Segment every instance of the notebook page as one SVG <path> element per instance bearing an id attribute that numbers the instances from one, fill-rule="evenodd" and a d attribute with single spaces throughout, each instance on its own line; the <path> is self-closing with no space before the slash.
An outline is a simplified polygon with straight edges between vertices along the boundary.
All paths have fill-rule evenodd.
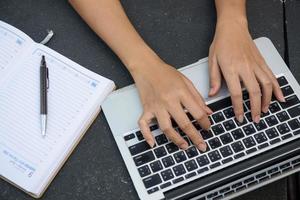
<path id="1" fill-rule="evenodd" d="M 78 136 L 80 134 L 77 130 L 86 119 L 97 103 L 100 107 L 99 99 L 104 98 L 103 95 L 108 92 L 107 87 L 110 81 L 83 68 L 71 61 L 49 49 L 40 45 L 24 63 L 15 74 L 13 79 L 0 92 L 0 111 L 0 150 L 0 159 L 4 166 L 0 172 L 5 177 L 28 191 L 37 191 L 37 187 L 47 181 L 51 173 L 58 164 L 57 158 L 66 153 L 65 151 Z M 45 55 L 49 73 L 48 108 L 48 119 L 47 134 L 45 138 L 41 137 L 39 90 L 39 66 L 42 55 Z"/>
<path id="2" fill-rule="evenodd" d="M 13 68 L 15 67 L 16 61 L 17 63 L 24 53 L 29 47 L 27 47 L 33 44 L 32 38 L 31 40 L 27 35 L 13 27 L 1 21 L 0 22 L 0 87 L 4 81 L 4 77 L 7 77 L 10 72 L 11 74 Z"/>

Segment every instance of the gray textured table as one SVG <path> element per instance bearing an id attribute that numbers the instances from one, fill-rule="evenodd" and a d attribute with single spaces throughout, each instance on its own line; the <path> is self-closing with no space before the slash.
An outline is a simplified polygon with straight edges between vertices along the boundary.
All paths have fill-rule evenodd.
<path id="1" fill-rule="evenodd" d="M 286 39 L 288 43 L 287 50 L 287 56 L 291 70 L 300 83 L 300 39 L 299 35 L 300 31 L 300 21 L 299 23 L 300 15 L 300 0 L 288 0 L 286 3 Z M 300 173 L 297 174 L 290 177 L 289 178 L 289 188 L 291 196 L 290 195 L 290 200 L 296 200 L 300 199 Z"/>
<path id="2" fill-rule="evenodd" d="M 0 0 L 0 19 L 24 31 L 36 41 L 40 41 L 46 35 L 46 29 L 53 29 L 56 34 L 48 46 L 95 72 L 114 80 L 119 88 L 133 83 L 132 79 L 122 64 L 106 45 L 96 36 L 65 1 L 59 0 L 41 0 L 37 1 L 31 0 Z M 130 18 L 138 30 L 145 39 L 165 61 L 177 67 L 184 66 L 208 55 L 208 48 L 213 36 L 215 21 L 215 13 L 213 0 L 154 0 L 150 1 L 144 0 L 124 0 L 122 2 Z M 101 113 L 97 118 L 62 169 L 52 183 L 43 197 L 44 200 L 77 199 L 134 199 L 138 198 L 114 141 L 103 113 Z M 283 32 L 283 11 L 281 2 L 277 0 L 248 0 L 248 12 L 250 28 L 254 38 L 262 36 L 270 37 L 282 56 L 285 50 Z M 281 200 L 286 199 L 286 180 L 284 179 L 242 196 L 238 199 L 264 199 Z M 4 181 L 0 180 L 0 200 L 31 199 L 31 198 Z"/>

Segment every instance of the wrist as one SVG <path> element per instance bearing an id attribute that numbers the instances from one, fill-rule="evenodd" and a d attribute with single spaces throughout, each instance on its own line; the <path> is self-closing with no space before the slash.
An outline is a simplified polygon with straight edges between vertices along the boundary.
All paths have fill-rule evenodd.
<path id="1" fill-rule="evenodd" d="M 135 52 L 132 53 L 133 56 L 122 60 L 128 70 L 133 77 L 138 75 L 139 74 L 143 71 L 147 71 L 153 69 L 162 63 L 164 63 L 159 57 L 150 47 L 146 46 L 144 46 L 144 47 L 136 49 Z"/>

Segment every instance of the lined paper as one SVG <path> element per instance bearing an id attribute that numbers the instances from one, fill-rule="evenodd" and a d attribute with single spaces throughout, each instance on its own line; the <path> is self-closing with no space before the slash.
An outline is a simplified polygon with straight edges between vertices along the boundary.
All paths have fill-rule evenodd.
<path id="1" fill-rule="evenodd" d="M 37 170 L 45 163 L 50 163 L 55 160 L 56 156 L 55 151 L 58 149 L 62 149 L 64 144 L 72 137 L 76 137 L 74 132 L 69 131 L 81 125 L 74 122 L 87 116 L 86 109 L 95 104 L 95 102 L 91 102 L 92 97 L 94 96 L 100 83 L 87 75 L 80 72 L 70 66 L 66 63 L 54 57 L 41 49 L 37 49 L 33 53 L 23 64 L 17 71 L 13 79 L 6 83 L 6 87 L 0 90 L 0 156 L 11 169 L 12 174 L 16 170 L 22 174 L 18 178 L 24 181 L 33 177 Z M 41 136 L 40 113 L 40 107 L 39 68 L 42 55 L 45 55 L 47 64 L 49 71 L 48 110 L 48 121 L 46 138 Z"/>

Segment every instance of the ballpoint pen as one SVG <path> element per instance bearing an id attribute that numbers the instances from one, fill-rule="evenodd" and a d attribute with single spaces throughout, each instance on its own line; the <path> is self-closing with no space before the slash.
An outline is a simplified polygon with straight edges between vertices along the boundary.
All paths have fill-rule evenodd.
<path id="1" fill-rule="evenodd" d="M 42 136 L 45 136 L 46 134 L 47 122 L 47 100 L 47 92 L 49 85 L 49 73 L 46 64 L 45 56 L 43 54 L 42 59 L 40 65 L 40 107 L 41 125 L 41 130 Z"/>

